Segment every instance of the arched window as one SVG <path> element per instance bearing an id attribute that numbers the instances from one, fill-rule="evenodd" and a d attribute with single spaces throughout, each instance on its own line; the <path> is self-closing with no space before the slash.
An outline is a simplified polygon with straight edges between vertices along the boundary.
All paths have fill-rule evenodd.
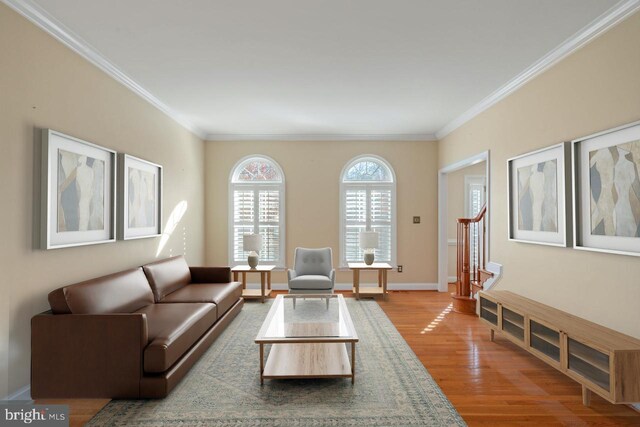
<path id="1" fill-rule="evenodd" d="M 243 235 L 254 233 L 262 235 L 262 249 L 259 254 L 260 262 L 284 267 L 285 261 L 285 217 L 285 179 L 281 168 L 274 160 L 265 156 L 254 155 L 243 158 L 236 164 L 231 173 L 229 183 L 229 222 L 229 256 L 231 265 L 246 264 L 248 253 L 243 250 Z"/>
<path id="2" fill-rule="evenodd" d="M 363 260 L 363 252 L 359 246 L 359 232 L 364 231 L 375 231 L 379 233 L 379 246 L 375 251 L 375 258 L 377 262 L 386 262 L 395 266 L 396 246 L 396 219 L 395 214 L 396 198 L 396 191 L 395 174 L 389 163 L 379 157 L 371 155 L 354 158 L 344 167 L 341 177 L 341 228 L 340 232 L 341 246 L 341 266 L 345 268 L 348 262 L 358 262 Z"/>

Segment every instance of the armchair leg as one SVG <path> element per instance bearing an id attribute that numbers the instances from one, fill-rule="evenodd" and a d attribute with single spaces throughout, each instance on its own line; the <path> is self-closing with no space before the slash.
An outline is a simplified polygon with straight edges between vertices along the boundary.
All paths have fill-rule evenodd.
<path id="1" fill-rule="evenodd" d="M 329 310 L 329 302 L 330 298 L 328 296 L 326 299 L 326 309 Z"/>

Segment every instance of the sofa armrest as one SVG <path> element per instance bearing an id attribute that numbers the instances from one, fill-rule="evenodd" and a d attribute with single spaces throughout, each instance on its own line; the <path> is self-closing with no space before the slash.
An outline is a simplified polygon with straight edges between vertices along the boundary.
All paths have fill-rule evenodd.
<path id="1" fill-rule="evenodd" d="M 227 283 L 231 282 L 231 267 L 190 267 L 191 277 L 191 283 Z"/>
<path id="2" fill-rule="evenodd" d="M 295 270 L 289 269 L 287 270 L 288 280 L 289 281 L 297 277 L 297 274 Z"/>
<path id="3" fill-rule="evenodd" d="M 332 288 L 335 287 L 335 278 L 336 270 L 334 269 L 332 269 L 330 273 L 329 277 L 332 283 Z"/>
<path id="4" fill-rule="evenodd" d="M 148 340 L 147 315 L 140 313 L 104 314 L 58 314 L 54 315 L 49 312 L 34 316 L 31 321 L 31 397 L 36 398 L 135 398 L 139 396 L 140 380 L 143 374 L 143 352 Z"/>

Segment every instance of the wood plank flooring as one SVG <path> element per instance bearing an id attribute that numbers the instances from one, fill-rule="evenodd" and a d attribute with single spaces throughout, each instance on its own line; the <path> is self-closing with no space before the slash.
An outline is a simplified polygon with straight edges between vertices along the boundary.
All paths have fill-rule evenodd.
<path id="1" fill-rule="evenodd" d="M 489 342 L 489 331 L 476 317 L 452 313 L 450 294 L 429 291 L 391 292 L 387 301 L 377 301 L 464 419 L 470 426 L 524 426 L 528 425 L 547 426 L 561 425 L 582 426 L 603 426 L 640 425 L 640 414 L 625 405 L 614 405 L 593 394 L 591 407 L 582 406 L 580 386 L 562 374 L 497 334 L 495 342 Z M 75 399 L 71 400 L 48 400 L 47 403 L 70 404 L 71 427 L 82 426 L 106 404 L 108 400 Z M 352 296 L 349 291 L 344 296 Z"/>

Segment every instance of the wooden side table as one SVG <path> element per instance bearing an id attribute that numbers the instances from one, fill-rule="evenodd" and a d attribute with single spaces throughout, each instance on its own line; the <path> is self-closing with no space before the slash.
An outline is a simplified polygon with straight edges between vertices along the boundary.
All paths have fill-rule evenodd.
<path id="1" fill-rule="evenodd" d="M 382 295 L 383 299 L 386 299 L 388 293 L 387 290 L 387 272 L 393 268 L 389 263 L 374 263 L 370 265 L 363 263 L 357 263 L 349 262 L 348 266 L 353 272 L 353 291 L 356 295 L 356 299 L 360 299 L 360 296 L 369 296 L 373 297 L 377 295 Z M 378 287 L 366 287 L 360 288 L 360 271 L 378 271 Z"/>
<path id="2" fill-rule="evenodd" d="M 243 298 L 248 299 L 260 299 L 263 304 L 266 297 L 270 295 L 271 291 L 271 271 L 277 266 L 273 265 L 258 265 L 255 269 L 247 265 L 239 265 L 232 268 L 234 282 L 238 280 L 240 272 L 242 274 Z M 259 273 L 261 280 L 261 286 L 260 290 L 254 289 L 247 289 L 246 285 L 247 283 L 246 277 L 248 273 Z"/>

